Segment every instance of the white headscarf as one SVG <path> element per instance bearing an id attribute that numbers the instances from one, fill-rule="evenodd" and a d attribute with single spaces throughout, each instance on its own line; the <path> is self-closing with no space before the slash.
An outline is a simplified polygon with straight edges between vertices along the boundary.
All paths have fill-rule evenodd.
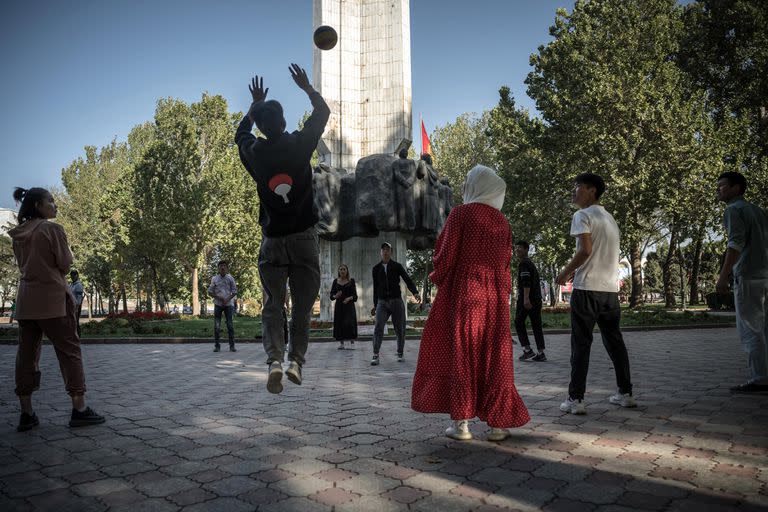
<path id="1" fill-rule="evenodd" d="M 469 171 L 467 175 L 463 195 L 463 204 L 476 203 L 480 203 L 488 205 L 501 211 L 504 201 L 506 188 L 506 184 L 502 178 L 498 176 L 494 170 L 486 166 L 478 165 Z"/>

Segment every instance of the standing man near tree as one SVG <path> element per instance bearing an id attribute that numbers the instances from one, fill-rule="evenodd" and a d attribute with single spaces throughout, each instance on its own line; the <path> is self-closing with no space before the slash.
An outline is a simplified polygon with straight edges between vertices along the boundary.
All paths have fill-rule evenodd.
<path id="1" fill-rule="evenodd" d="M 732 275 L 737 325 L 743 348 L 748 355 L 749 381 L 731 388 L 734 393 L 756 393 L 768 392 L 768 214 L 761 208 L 747 201 L 743 197 L 747 187 L 746 177 L 737 172 L 727 172 L 720 175 L 717 184 L 717 198 L 726 203 L 724 223 L 727 234 L 727 250 L 716 288 L 719 293 L 727 293 L 729 280 Z"/>
<path id="2" fill-rule="evenodd" d="M 218 264 L 218 273 L 212 277 L 211 283 L 208 289 L 208 294 L 213 298 L 214 304 L 214 327 L 215 345 L 214 352 L 220 352 L 220 337 L 222 313 L 225 315 L 228 333 L 230 351 L 235 353 L 234 330 L 233 322 L 234 300 L 237 294 L 236 282 L 233 276 L 229 273 L 228 261 L 222 260 Z"/>
<path id="3" fill-rule="evenodd" d="M 529 245 L 528 241 L 520 240 L 515 243 L 515 254 L 520 261 L 518 265 L 517 288 L 518 293 L 515 320 L 516 333 L 524 350 L 523 354 L 519 357 L 520 361 L 532 360 L 541 362 L 546 361 L 545 348 L 541 313 L 543 304 L 541 292 L 540 279 L 537 268 L 528 257 Z M 529 315 L 538 353 L 534 352 L 531 347 L 526 328 L 526 319 Z"/>
<path id="4" fill-rule="evenodd" d="M 401 277 L 419 304 L 420 300 L 418 290 L 402 265 L 391 258 L 391 245 L 385 241 L 380 247 L 381 261 L 372 268 L 373 292 L 373 300 L 374 306 L 370 314 L 375 316 L 375 322 L 373 340 L 373 356 L 371 362 L 372 367 L 379 365 L 379 352 L 382 344 L 384 327 L 390 316 L 397 336 L 397 358 L 399 362 L 404 362 L 405 325 L 405 305 L 401 295 L 400 282 Z"/>
<path id="5" fill-rule="evenodd" d="M 70 289 L 75 299 L 76 331 L 77 329 L 78 338 L 81 334 L 80 321 L 84 296 L 84 288 L 83 284 L 80 280 L 78 271 L 72 270 L 70 273 L 71 284 L 70 285 Z"/>
<path id="6" fill-rule="evenodd" d="M 576 253 L 556 279 L 557 284 L 563 285 L 573 276 L 573 291 L 571 297 L 571 379 L 567 398 L 560 406 L 561 411 L 573 414 L 585 414 L 584 396 L 595 323 L 599 326 L 603 343 L 614 366 L 618 391 L 608 399 L 611 404 L 630 408 L 638 406 L 632 395 L 629 358 L 620 327 L 621 311 L 618 296 L 618 269 L 620 254 L 620 232 L 613 216 L 598 202 L 606 187 L 602 177 L 592 173 L 582 173 L 575 178 L 571 201 L 580 209 L 573 216 L 570 233 L 576 240 Z"/>

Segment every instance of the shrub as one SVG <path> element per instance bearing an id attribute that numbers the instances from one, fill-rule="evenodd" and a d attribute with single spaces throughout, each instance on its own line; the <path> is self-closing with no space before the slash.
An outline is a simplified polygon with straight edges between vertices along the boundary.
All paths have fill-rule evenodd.
<path id="1" fill-rule="evenodd" d="M 711 310 L 733 310 L 735 309 L 733 292 L 729 292 L 726 294 L 721 294 L 716 292 L 712 292 L 706 295 L 706 303 Z"/>

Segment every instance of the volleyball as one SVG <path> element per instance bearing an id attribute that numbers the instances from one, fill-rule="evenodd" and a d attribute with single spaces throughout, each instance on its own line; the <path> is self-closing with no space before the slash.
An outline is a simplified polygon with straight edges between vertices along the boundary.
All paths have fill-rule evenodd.
<path id="1" fill-rule="evenodd" d="M 334 28 L 326 25 L 322 25 L 316 29 L 313 36 L 314 43 L 320 50 L 329 50 L 336 46 L 338 39 L 337 33 Z"/>

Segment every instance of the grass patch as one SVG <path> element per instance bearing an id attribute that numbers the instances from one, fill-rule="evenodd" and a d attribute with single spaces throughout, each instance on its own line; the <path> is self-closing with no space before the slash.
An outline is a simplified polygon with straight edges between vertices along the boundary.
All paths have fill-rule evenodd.
<path id="1" fill-rule="evenodd" d="M 213 338 L 213 317 L 197 318 L 184 316 L 180 318 L 167 320 L 131 320 L 124 318 L 112 318 L 81 324 L 82 338 L 125 338 L 150 337 Z M 621 326 L 652 326 L 714 324 L 733 324 L 735 320 L 733 316 L 713 315 L 700 308 L 683 311 L 671 311 L 664 309 L 662 305 L 652 305 L 633 310 L 622 306 Z M 253 338 L 262 336 L 261 317 L 236 316 L 233 320 L 236 338 Z M 544 329 L 570 329 L 570 313 L 567 307 L 557 308 L 545 308 L 542 315 Z M 314 338 L 332 337 L 332 323 L 313 322 L 310 336 Z M 425 318 L 413 318 L 407 322 L 413 329 L 407 329 L 406 335 L 410 337 L 419 336 L 425 322 Z M 0 328 L 0 339 L 18 339 L 18 327 L 10 327 Z M 222 338 L 227 338 L 226 323 L 222 318 Z M 514 323 L 514 309 L 510 317 Z M 393 334 L 390 323 L 389 334 Z"/>

